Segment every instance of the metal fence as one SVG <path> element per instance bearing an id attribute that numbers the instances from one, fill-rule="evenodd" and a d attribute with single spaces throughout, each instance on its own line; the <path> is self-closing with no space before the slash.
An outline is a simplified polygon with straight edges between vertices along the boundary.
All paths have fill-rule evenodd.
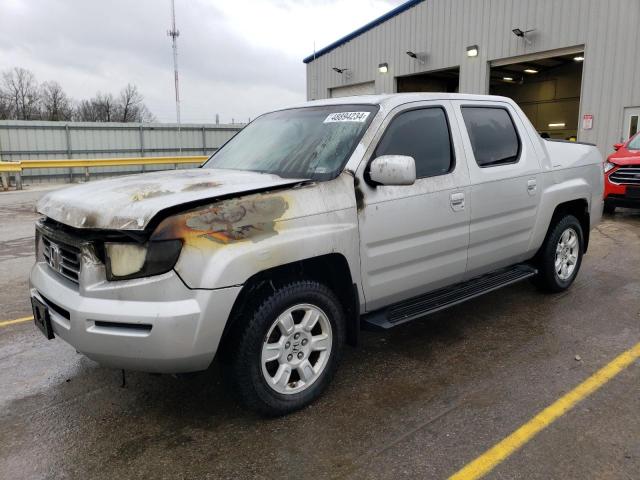
<path id="1" fill-rule="evenodd" d="M 243 128 L 244 124 L 182 124 L 136 123 L 63 122 L 28 121 L 0 121 L 0 161 L 75 159 L 178 156 L 210 155 Z M 71 181 L 85 177 L 86 169 L 40 168 L 36 170 L 24 170 L 23 180 L 26 184 L 54 181 Z M 110 166 L 90 167 L 92 176 L 106 176 L 144 171 L 148 169 L 158 170 L 172 167 L 160 165 L 138 165 L 134 166 Z"/>

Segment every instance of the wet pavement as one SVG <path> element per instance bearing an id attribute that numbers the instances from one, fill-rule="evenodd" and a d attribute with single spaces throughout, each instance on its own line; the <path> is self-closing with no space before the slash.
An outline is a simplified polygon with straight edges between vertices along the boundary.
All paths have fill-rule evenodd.
<path id="1" fill-rule="evenodd" d="M 298 413 L 280 419 L 263 419 L 238 407 L 225 390 L 217 364 L 205 373 L 185 377 L 159 376 L 130 372 L 122 388 L 120 371 L 108 370 L 81 356 L 60 340 L 49 341 L 29 322 L 0 327 L 0 478 L 447 478 L 624 351 L 640 341 L 640 214 L 627 211 L 606 218 L 592 235 L 590 248 L 574 287 L 560 295 L 544 295 L 525 282 L 385 333 L 363 332 L 361 347 L 348 349 L 334 382 L 319 402 Z M 638 479 L 640 470 L 640 365 L 637 361 L 491 471 L 487 478 L 512 479 Z M 30 315 L 26 274 L 33 261 L 33 202 L 41 192 L 0 193 L 0 322 Z"/>

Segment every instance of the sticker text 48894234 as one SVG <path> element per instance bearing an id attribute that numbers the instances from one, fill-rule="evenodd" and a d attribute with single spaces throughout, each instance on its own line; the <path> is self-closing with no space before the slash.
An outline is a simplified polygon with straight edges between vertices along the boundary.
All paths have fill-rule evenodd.
<path id="1" fill-rule="evenodd" d="M 336 112 L 338 113 L 333 113 L 327 116 L 323 123 L 349 122 L 355 122 L 362 123 L 366 121 L 370 113 L 371 112 Z"/>

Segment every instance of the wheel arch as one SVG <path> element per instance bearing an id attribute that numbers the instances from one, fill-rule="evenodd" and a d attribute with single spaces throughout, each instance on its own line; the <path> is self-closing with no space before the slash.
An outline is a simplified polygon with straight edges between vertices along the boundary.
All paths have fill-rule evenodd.
<path id="1" fill-rule="evenodd" d="M 318 281 L 331 289 L 339 299 L 344 310 L 347 322 L 345 326 L 347 343 L 353 346 L 357 345 L 359 336 L 360 324 L 360 304 L 357 286 L 353 281 L 350 269 L 346 257 L 339 253 L 330 253 L 285 264 L 266 269 L 255 274 L 246 281 L 235 302 L 221 338 L 218 356 L 223 359 L 228 357 L 229 352 L 227 348 L 231 343 L 242 325 L 243 317 L 254 308 L 262 298 L 288 282 L 305 279 Z"/>
<path id="2" fill-rule="evenodd" d="M 590 221 L 589 204 L 586 198 L 577 199 L 569 201 L 559 204 L 554 211 L 552 218 L 552 223 L 561 217 L 570 214 L 576 217 L 580 223 L 582 230 L 584 246 L 583 247 L 583 253 L 586 253 L 588 248 L 590 233 Z"/>
<path id="3" fill-rule="evenodd" d="M 567 215 L 572 215 L 576 217 L 580 223 L 583 236 L 583 253 L 586 253 L 588 248 L 590 232 L 590 223 L 589 204 L 586 198 L 580 198 L 560 203 L 556 206 L 550 219 L 544 239 L 536 254 L 536 258 L 544 246 L 553 228 L 558 221 L 560 219 Z"/>

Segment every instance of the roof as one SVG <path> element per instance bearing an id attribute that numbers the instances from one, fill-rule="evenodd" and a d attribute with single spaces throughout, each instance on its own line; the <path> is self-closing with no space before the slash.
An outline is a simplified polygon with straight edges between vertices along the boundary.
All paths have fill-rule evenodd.
<path id="1" fill-rule="evenodd" d="M 416 5 L 424 1 L 425 0 L 409 0 L 378 18 L 368 23 L 362 27 L 341 38 L 311 55 L 303 59 L 303 63 L 307 64 L 321 56 L 326 54 L 344 44 L 364 33 L 411 8 Z"/>
<path id="2" fill-rule="evenodd" d="M 506 97 L 491 95 L 485 95 L 458 93 L 420 92 L 414 93 L 403 93 L 372 95 L 365 95 L 323 99 L 304 102 L 298 104 L 290 105 L 282 109 L 299 108 L 314 106 L 341 105 L 349 104 L 354 105 L 362 104 L 371 105 L 378 105 L 384 110 L 389 110 L 403 104 L 414 102 L 437 100 L 497 101 L 515 105 L 514 101 Z"/>

